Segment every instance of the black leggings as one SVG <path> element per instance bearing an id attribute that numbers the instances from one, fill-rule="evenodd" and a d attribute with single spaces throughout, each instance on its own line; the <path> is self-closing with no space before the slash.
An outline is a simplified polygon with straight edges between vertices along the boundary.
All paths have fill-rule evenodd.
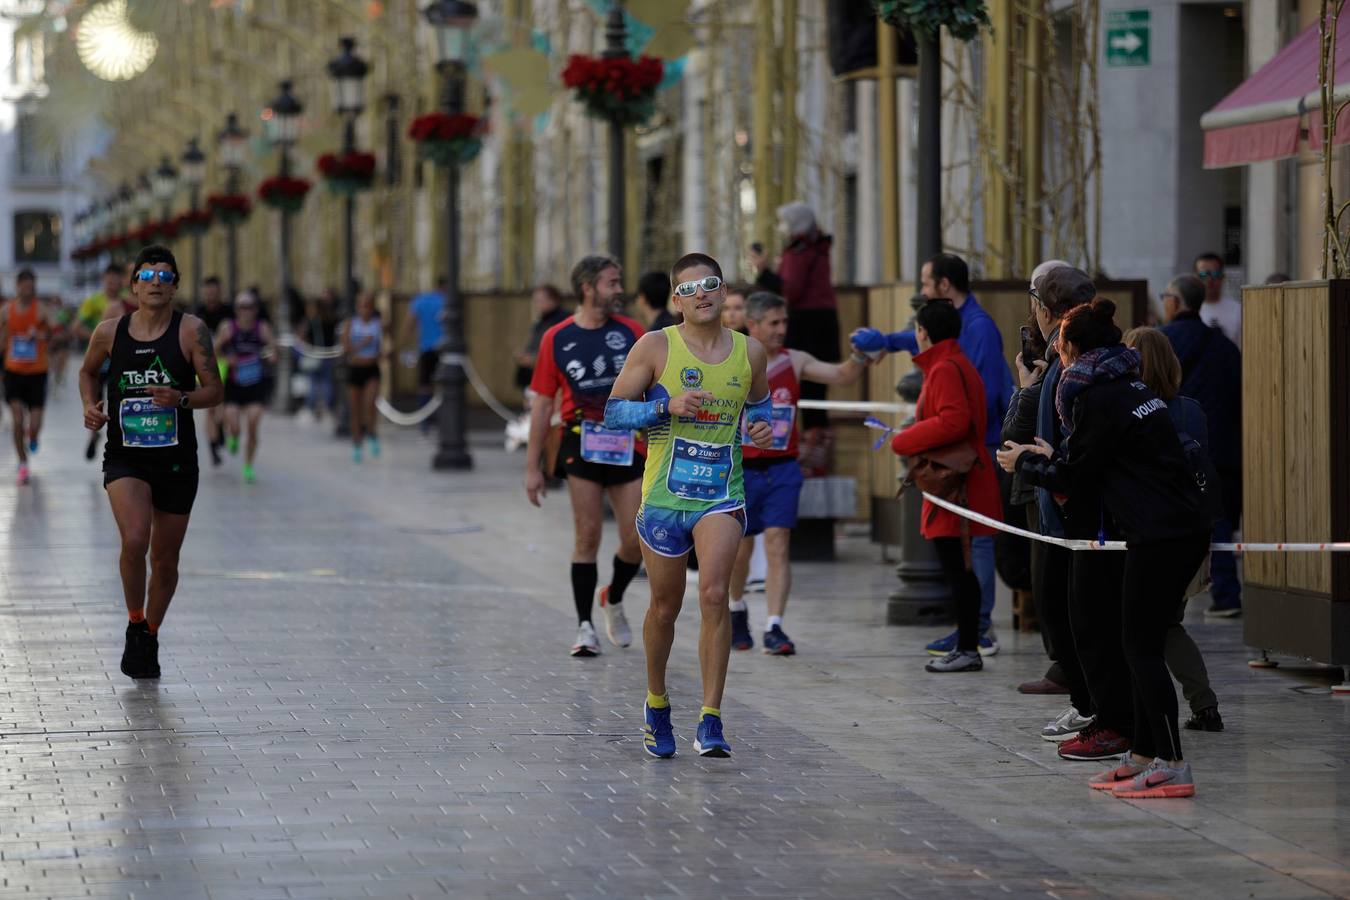
<path id="1" fill-rule="evenodd" d="M 1122 647 L 1121 589 L 1125 560 L 1119 551 L 1073 551 L 1069 611 L 1075 649 L 1090 696 L 1097 725 L 1110 729 L 1127 738 L 1132 736 L 1134 722 L 1130 673 Z M 1168 625 L 1172 620 L 1173 610 L 1169 610 Z"/>
<path id="2" fill-rule="evenodd" d="M 1093 714 L 1093 702 L 1077 651 L 1070 615 L 1070 586 L 1074 552 L 1064 548 L 1037 542 L 1039 552 L 1033 551 L 1034 586 L 1037 613 L 1042 631 L 1048 635 L 1055 662 L 1059 666 L 1069 690 L 1071 703 L 1079 713 L 1086 716 Z"/>
<path id="3" fill-rule="evenodd" d="M 1125 552 L 1125 568 L 1122 586 L 1122 643 L 1133 681 L 1134 728 L 1133 751 L 1140 756 L 1182 760 L 1176 693 L 1164 658 L 1166 639 L 1187 586 L 1204 557 L 1209 541 L 1209 534 L 1199 534 L 1186 539 L 1132 546 Z"/>
<path id="4" fill-rule="evenodd" d="M 981 589 L 975 574 L 966 565 L 961 538 L 933 538 L 932 542 L 944 573 L 949 583 L 956 606 L 958 631 L 957 649 L 965 651 L 978 651 L 979 617 L 981 601 Z"/>

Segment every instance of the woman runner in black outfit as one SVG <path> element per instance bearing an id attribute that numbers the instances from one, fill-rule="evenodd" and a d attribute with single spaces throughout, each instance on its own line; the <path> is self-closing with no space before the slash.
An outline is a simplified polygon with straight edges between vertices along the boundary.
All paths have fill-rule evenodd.
<path id="1" fill-rule="evenodd" d="M 1068 433 L 1059 450 L 1052 453 L 1043 440 L 1033 446 L 1010 444 L 998 457 L 1005 470 L 1019 472 L 1024 481 L 1073 497 L 1096 496 L 1127 542 L 1121 600 L 1123 645 L 1133 680 L 1134 734 L 1131 754 L 1112 769 L 1092 778 L 1091 786 L 1125 798 L 1186 797 L 1195 795 L 1191 767 L 1182 758 L 1175 691 L 1164 658 L 1165 641 L 1183 594 L 1207 551 L 1209 529 L 1202 499 L 1165 404 L 1140 380 L 1138 351 L 1124 346 L 1114 321 L 1115 304 L 1100 298 L 1067 314 L 1057 344 L 1064 369 L 1055 400 Z"/>

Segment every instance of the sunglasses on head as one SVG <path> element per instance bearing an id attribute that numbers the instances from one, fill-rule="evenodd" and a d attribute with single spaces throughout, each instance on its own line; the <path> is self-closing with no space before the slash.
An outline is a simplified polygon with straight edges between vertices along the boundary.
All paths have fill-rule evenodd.
<path id="1" fill-rule="evenodd" d="M 163 270 L 159 271 L 147 269 L 141 269 L 135 273 L 135 279 L 141 282 L 148 283 L 156 280 L 157 275 L 160 284 L 171 284 L 175 283 L 177 279 L 177 275 L 171 271 Z"/>
<path id="2" fill-rule="evenodd" d="M 677 296 L 688 298 L 695 296 L 700 288 L 706 293 L 710 293 L 719 289 L 723 283 L 721 278 L 715 275 L 710 275 L 700 279 L 681 283 L 675 287 L 674 292 Z"/>
<path id="3" fill-rule="evenodd" d="M 1038 303 L 1041 303 L 1041 298 L 1038 289 L 1034 287 L 1030 287 L 1027 292 L 1030 297 Z"/>
<path id="4" fill-rule="evenodd" d="M 1204 279 L 1217 279 L 1223 277 L 1223 270 L 1207 270 L 1205 271 L 1200 271 L 1196 273 L 1197 277 Z"/>

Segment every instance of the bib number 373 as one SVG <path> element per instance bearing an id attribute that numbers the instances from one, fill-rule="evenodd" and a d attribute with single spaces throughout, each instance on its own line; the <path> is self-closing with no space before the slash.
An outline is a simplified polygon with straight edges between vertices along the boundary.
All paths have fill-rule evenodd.
<path id="1" fill-rule="evenodd" d="M 158 448 L 176 446 L 178 442 L 178 411 L 174 408 L 161 407 L 148 398 L 123 398 L 119 408 L 119 421 L 123 438 L 123 446 L 127 448 Z"/>
<path id="2" fill-rule="evenodd" d="M 733 464 L 733 447 L 675 438 L 667 478 L 667 489 L 672 495 L 685 499 L 705 501 L 720 501 L 729 498 L 729 485 Z"/>

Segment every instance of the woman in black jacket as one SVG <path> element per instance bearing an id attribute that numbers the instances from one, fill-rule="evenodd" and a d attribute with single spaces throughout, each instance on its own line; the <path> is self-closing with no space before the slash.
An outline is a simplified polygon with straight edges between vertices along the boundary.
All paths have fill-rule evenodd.
<path id="1" fill-rule="evenodd" d="M 1127 543 L 1122 593 L 1122 640 L 1133 679 L 1135 730 L 1131 754 L 1116 767 L 1093 778 L 1090 785 L 1126 798 L 1187 797 L 1195 795 L 1190 766 L 1182 758 L 1175 691 L 1164 658 L 1165 639 L 1184 591 L 1204 557 L 1209 542 L 1206 512 L 1166 406 L 1139 378 L 1140 353 L 1121 344 L 1121 332 L 1114 324 L 1115 304 L 1099 297 L 1089 306 L 1073 309 L 1065 319 L 1057 346 L 1064 371 L 1054 398 L 1068 433 L 1059 450 L 1052 453 L 1046 443 L 1014 445 L 998 455 L 1005 469 L 1020 472 L 1024 481 L 1076 499 L 1084 495 L 1100 497 L 1104 516 L 1109 515 Z"/>

